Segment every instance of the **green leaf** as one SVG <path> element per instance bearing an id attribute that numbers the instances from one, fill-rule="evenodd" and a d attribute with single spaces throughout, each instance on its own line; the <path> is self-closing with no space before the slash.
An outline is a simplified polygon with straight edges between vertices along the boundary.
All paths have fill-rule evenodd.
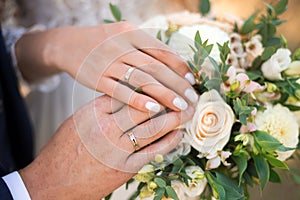
<path id="1" fill-rule="evenodd" d="M 254 137 L 255 141 L 259 144 L 261 148 L 268 152 L 273 152 L 277 150 L 278 148 L 282 146 L 282 144 L 275 138 L 268 133 L 263 131 L 255 131 L 254 133 Z"/>
<path id="2" fill-rule="evenodd" d="M 111 2 L 109 5 L 110 6 L 110 10 L 116 21 L 121 21 L 122 20 L 122 16 L 120 11 L 118 7 L 117 6 L 112 4 Z"/>
<path id="3" fill-rule="evenodd" d="M 166 181 L 161 178 L 158 177 L 154 179 L 154 182 L 161 188 L 167 187 L 166 186 Z"/>
<path id="4" fill-rule="evenodd" d="M 110 194 L 103 199 L 107 200 L 110 200 L 112 196 L 112 193 L 111 192 Z"/>
<path id="5" fill-rule="evenodd" d="M 265 159 L 266 157 L 268 161 L 272 166 L 279 168 L 285 169 L 289 169 L 287 165 L 283 162 L 279 160 L 273 156 L 269 155 L 265 155 Z"/>
<path id="6" fill-rule="evenodd" d="M 220 85 L 222 81 L 222 79 L 218 78 L 212 78 L 208 80 L 204 85 L 208 90 L 217 89 L 215 90 L 220 91 Z"/>
<path id="7" fill-rule="evenodd" d="M 253 154 L 252 153 L 252 157 L 254 161 L 255 166 L 259 179 L 260 186 L 260 190 L 263 191 L 264 188 L 269 180 L 270 175 L 270 171 L 269 166 L 267 162 L 264 157 L 260 154 L 257 155 Z"/>
<path id="8" fill-rule="evenodd" d="M 161 200 L 165 192 L 165 188 L 159 188 L 155 190 L 155 195 L 153 200 Z"/>
<path id="9" fill-rule="evenodd" d="M 244 154 L 237 156 L 231 156 L 231 157 L 237 165 L 237 166 L 239 170 L 239 185 L 241 184 L 243 175 L 247 168 L 248 162 L 247 163 L 248 159 L 247 161 L 247 155 L 242 155 Z"/>
<path id="10" fill-rule="evenodd" d="M 258 79 L 262 77 L 262 73 L 260 71 L 256 70 L 254 71 L 247 71 L 246 73 L 248 76 L 250 80 L 254 80 Z"/>
<path id="11" fill-rule="evenodd" d="M 281 181 L 280 177 L 279 176 L 276 171 L 275 171 L 272 169 L 270 169 L 270 176 L 269 181 L 275 183 L 280 183 Z"/>
<path id="12" fill-rule="evenodd" d="M 102 21 L 107 24 L 110 23 L 114 23 L 114 21 L 113 20 L 105 19 Z"/>
<path id="13" fill-rule="evenodd" d="M 285 12 L 287 9 L 288 4 L 288 0 L 280 0 L 280 2 L 276 5 L 275 10 L 276 14 L 279 15 Z"/>
<path id="14" fill-rule="evenodd" d="M 201 0 L 200 6 L 199 7 L 199 11 L 204 15 L 208 14 L 210 11 L 210 0 Z"/>
<path id="15" fill-rule="evenodd" d="M 262 54 L 261 59 L 264 61 L 268 60 L 276 51 L 276 48 L 271 46 L 272 47 L 269 47 L 265 48 L 265 49 Z"/>
<path id="16" fill-rule="evenodd" d="M 182 167 L 181 166 L 185 163 L 182 161 L 183 160 L 179 158 L 177 159 L 173 162 L 173 165 L 178 166 Z"/>
<path id="17" fill-rule="evenodd" d="M 175 191 L 171 186 L 167 186 L 166 189 L 166 190 L 168 197 L 170 197 L 174 200 L 179 200 L 179 199 Z"/>
<path id="18" fill-rule="evenodd" d="M 126 190 L 127 190 L 129 186 L 129 184 L 133 183 L 134 181 L 134 179 L 132 177 L 130 180 L 126 182 L 126 188 L 125 186 Z"/>
<path id="19" fill-rule="evenodd" d="M 162 39 L 161 30 L 159 30 L 156 35 L 156 38 L 161 41 L 162 41 Z"/>
<path id="20" fill-rule="evenodd" d="M 201 45 L 202 47 L 202 42 L 199 31 L 197 31 L 194 38 L 194 45 L 198 51 L 200 48 Z"/>
<path id="21" fill-rule="evenodd" d="M 293 61 L 296 60 L 300 60 L 300 48 L 298 48 L 294 53 L 292 57 Z"/>
<path id="22" fill-rule="evenodd" d="M 255 24 L 254 22 L 256 14 L 251 15 L 247 20 L 246 20 L 241 29 L 241 33 L 243 34 L 247 34 L 251 32 L 255 29 Z"/>

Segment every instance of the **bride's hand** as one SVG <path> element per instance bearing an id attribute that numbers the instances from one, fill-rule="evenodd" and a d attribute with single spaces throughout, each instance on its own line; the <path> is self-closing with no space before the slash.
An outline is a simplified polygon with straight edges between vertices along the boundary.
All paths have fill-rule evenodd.
<path id="1" fill-rule="evenodd" d="M 153 160 L 156 154 L 165 154 L 172 150 L 181 140 L 183 136 L 182 132 L 174 129 L 192 118 L 194 110 L 192 107 L 188 107 L 186 111 L 164 113 L 154 118 L 148 119 L 152 116 L 147 113 L 140 111 L 116 101 L 107 96 L 103 96 L 91 102 L 79 110 L 60 127 L 54 137 L 32 164 L 20 171 L 21 176 L 29 192 L 32 199 L 75 199 L 99 199 L 107 195 L 131 178 L 144 165 Z"/>
<path id="2" fill-rule="evenodd" d="M 92 89 L 109 95 L 142 111 L 149 111 L 156 112 L 160 109 L 160 104 L 177 111 L 186 109 L 189 104 L 194 104 L 197 100 L 197 96 L 190 84 L 196 83 L 186 63 L 173 51 L 168 46 L 127 22 L 118 22 L 120 23 L 107 24 L 91 27 L 64 27 L 58 28 L 44 32 L 28 34 L 22 37 L 16 45 L 16 52 L 19 64 L 22 72 L 27 79 L 32 80 L 48 75 L 47 72 L 54 73 L 65 71 L 80 82 Z M 40 74 L 34 67 L 38 64 L 44 67 Z M 144 94 L 138 93 L 133 90 L 138 87 Z M 40 55 L 44 60 L 32 62 L 34 59 L 38 59 Z M 33 52 L 32 56 L 29 52 Z"/>

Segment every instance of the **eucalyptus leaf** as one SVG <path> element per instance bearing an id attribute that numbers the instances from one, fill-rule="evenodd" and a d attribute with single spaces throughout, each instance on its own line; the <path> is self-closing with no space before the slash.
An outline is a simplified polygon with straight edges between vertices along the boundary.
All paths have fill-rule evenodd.
<path id="1" fill-rule="evenodd" d="M 280 0 L 279 2 L 275 7 L 275 11 L 277 15 L 279 15 L 283 13 L 287 10 L 288 2 L 288 0 Z"/>
<path id="2" fill-rule="evenodd" d="M 199 8 L 199 11 L 204 15 L 208 14 L 210 11 L 210 0 L 201 0 Z"/>
<path id="3" fill-rule="evenodd" d="M 265 48 L 265 49 L 262 54 L 261 59 L 264 61 L 268 60 L 276 51 L 276 48 L 272 46 L 270 47 Z"/>
<path id="4" fill-rule="evenodd" d="M 110 6 L 110 10 L 116 21 L 121 21 L 122 19 L 122 15 L 120 9 L 119 10 L 118 6 L 115 5 L 111 3 L 108 5 Z"/>
<path id="5" fill-rule="evenodd" d="M 165 188 L 159 188 L 155 190 L 155 195 L 153 200 L 161 200 L 165 192 Z"/>
<path id="6" fill-rule="evenodd" d="M 167 186 L 166 188 L 166 192 L 168 196 L 169 197 L 170 197 L 174 200 L 179 200 L 179 199 L 175 191 L 171 186 Z"/>
<path id="7" fill-rule="evenodd" d="M 256 14 L 251 15 L 247 20 L 246 20 L 241 29 L 241 33 L 243 34 L 247 34 L 251 32 L 255 29 L 255 22 L 254 22 Z"/>
<path id="8" fill-rule="evenodd" d="M 154 182 L 158 185 L 158 187 L 162 188 L 166 187 L 166 181 L 161 178 L 157 177 L 158 178 L 154 178 Z"/>

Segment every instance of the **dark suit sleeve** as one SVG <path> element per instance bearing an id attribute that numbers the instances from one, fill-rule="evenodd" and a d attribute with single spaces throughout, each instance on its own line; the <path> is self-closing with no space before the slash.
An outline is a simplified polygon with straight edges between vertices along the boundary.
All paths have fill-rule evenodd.
<path id="1" fill-rule="evenodd" d="M 12 196 L 9 189 L 3 179 L 0 177 L 0 199 L 3 200 L 13 200 Z"/>

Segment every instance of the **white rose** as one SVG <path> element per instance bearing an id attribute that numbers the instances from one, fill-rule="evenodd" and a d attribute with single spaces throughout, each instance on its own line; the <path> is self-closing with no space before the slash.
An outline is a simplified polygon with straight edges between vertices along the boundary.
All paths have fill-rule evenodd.
<path id="1" fill-rule="evenodd" d="M 270 80 L 282 80 L 281 72 L 287 69 L 291 62 L 291 57 L 290 59 L 291 52 L 287 49 L 279 48 L 277 51 L 274 55 L 272 55 L 270 59 L 263 63 L 262 67 L 261 69 L 264 76 L 265 77 Z"/>
<path id="2" fill-rule="evenodd" d="M 184 183 L 180 182 L 182 181 L 175 180 L 173 181 L 171 181 L 171 185 L 172 187 L 175 191 L 177 195 L 180 200 L 184 200 L 185 199 L 184 188 L 183 190 L 184 186 Z"/>
<path id="3" fill-rule="evenodd" d="M 298 142 L 299 130 L 299 126 L 295 117 L 289 110 L 289 109 L 279 104 L 278 104 L 273 107 L 269 107 L 263 112 L 257 112 L 255 119 L 255 124 L 258 130 L 266 131 L 267 132 L 282 143 L 284 146 L 294 148 L 297 146 Z M 294 152 L 293 150 L 285 152 L 277 152 L 279 160 L 283 161 L 290 157 Z"/>
<path id="4" fill-rule="evenodd" d="M 234 113 L 229 105 L 227 105 L 216 90 L 211 90 L 211 91 L 203 93 L 200 97 L 196 110 L 195 114 L 192 120 L 186 124 L 187 135 L 185 133 L 186 140 L 197 150 L 204 156 L 212 156 L 217 155 L 217 152 L 222 150 L 227 143 L 229 139 L 231 133 L 231 129 L 235 119 Z"/>
<path id="5" fill-rule="evenodd" d="M 204 171 L 198 166 L 189 166 L 185 168 L 186 174 L 192 178 L 192 181 L 189 181 L 189 186 L 183 185 L 185 194 L 189 197 L 195 197 L 201 195 L 205 188 L 207 183 L 207 181 L 205 177 L 203 177 L 204 175 Z M 199 175 L 202 176 L 200 179 Z"/>
<path id="6" fill-rule="evenodd" d="M 295 61 L 291 63 L 288 68 L 285 72 L 285 74 L 289 75 L 290 76 L 299 76 L 300 74 L 300 61 Z"/>
<path id="7" fill-rule="evenodd" d="M 197 31 L 199 31 L 202 41 L 208 40 L 208 44 L 214 44 L 214 46 L 211 52 L 210 56 L 214 58 L 216 61 L 220 61 L 219 55 L 219 51 L 217 46 L 216 43 L 222 44 L 230 40 L 228 33 L 227 33 L 219 28 L 208 25 L 202 24 L 198 25 L 188 26 L 184 26 L 179 29 L 178 32 L 174 33 L 170 39 L 169 44 L 169 46 L 179 53 L 183 58 L 187 60 L 191 60 L 192 59 L 194 54 L 190 46 L 194 46 L 194 38 Z"/>

